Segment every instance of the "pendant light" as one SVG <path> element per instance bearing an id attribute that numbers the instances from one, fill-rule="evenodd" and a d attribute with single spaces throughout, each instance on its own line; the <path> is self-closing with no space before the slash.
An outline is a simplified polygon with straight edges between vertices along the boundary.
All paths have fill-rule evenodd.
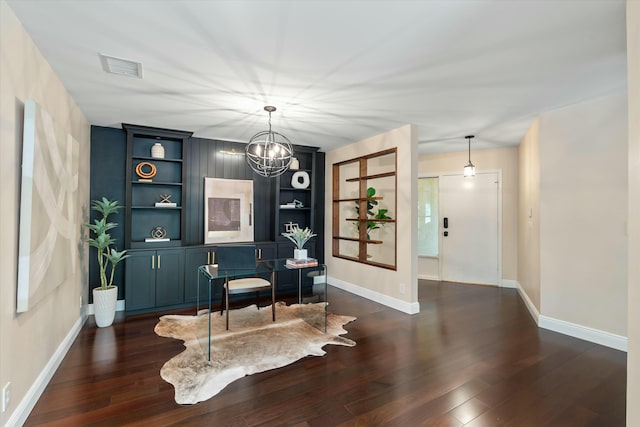
<path id="1" fill-rule="evenodd" d="M 473 177 L 475 174 L 475 167 L 471 161 L 470 158 L 470 143 L 472 138 L 474 138 L 474 135 L 469 135 L 465 137 L 468 141 L 468 163 L 464 168 L 464 177 Z"/>
<path id="2" fill-rule="evenodd" d="M 265 177 L 276 177 L 284 173 L 290 166 L 292 159 L 292 145 L 286 136 L 271 130 L 271 113 L 277 110 L 275 106 L 265 106 L 263 109 L 269 113 L 269 129 L 258 133 L 253 136 L 246 147 L 245 152 L 248 164 L 258 174 Z"/>

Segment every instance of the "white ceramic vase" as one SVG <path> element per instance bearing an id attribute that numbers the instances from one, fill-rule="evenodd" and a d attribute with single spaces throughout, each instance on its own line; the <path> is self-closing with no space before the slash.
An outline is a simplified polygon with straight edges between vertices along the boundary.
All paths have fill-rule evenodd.
<path id="1" fill-rule="evenodd" d="M 294 259 L 299 260 L 303 260 L 307 259 L 307 249 L 294 249 Z"/>
<path id="2" fill-rule="evenodd" d="M 164 158 L 165 156 L 165 150 L 161 143 L 156 143 L 152 146 L 151 151 L 151 157 L 156 158 Z"/>
<path id="3" fill-rule="evenodd" d="M 103 291 L 100 287 L 93 289 L 93 306 L 96 325 L 99 327 L 109 327 L 113 322 L 115 315 L 118 290 L 117 286 L 113 286 Z"/>
<path id="4" fill-rule="evenodd" d="M 297 158 L 293 157 L 292 157 L 289 169 L 294 170 L 298 170 L 299 168 L 299 162 Z"/>

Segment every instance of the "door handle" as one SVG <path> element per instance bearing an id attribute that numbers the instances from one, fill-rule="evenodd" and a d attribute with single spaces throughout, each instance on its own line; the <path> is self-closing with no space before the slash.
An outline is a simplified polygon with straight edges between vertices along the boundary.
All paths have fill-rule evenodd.
<path id="1" fill-rule="evenodd" d="M 446 230 L 448 227 L 448 217 L 444 217 L 443 224 L 443 226 Z"/>
<path id="2" fill-rule="evenodd" d="M 207 252 L 207 264 L 209 265 L 211 264 L 210 259 L 211 253 L 209 252 Z"/>
<path id="3" fill-rule="evenodd" d="M 152 256 L 152 261 L 151 265 L 152 264 L 151 268 L 154 269 L 155 269 L 155 256 Z"/>
<path id="4" fill-rule="evenodd" d="M 158 269 L 162 268 L 161 267 L 161 260 L 160 255 L 157 255 L 158 259 Z"/>

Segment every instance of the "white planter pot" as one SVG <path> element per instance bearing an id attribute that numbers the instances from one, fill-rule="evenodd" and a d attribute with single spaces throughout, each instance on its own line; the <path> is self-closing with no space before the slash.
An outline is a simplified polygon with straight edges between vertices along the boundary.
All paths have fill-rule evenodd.
<path id="1" fill-rule="evenodd" d="M 99 327 L 109 327 L 113 322 L 115 315 L 118 291 L 117 286 L 114 286 L 105 290 L 101 290 L 99 287 L 93 289 L 93 305 L 96 325 Z"/>
<path id="2" fill-rule="evenodd" d="M 302 260 L 307 259 L 307 250 L 305 249 L 294 249 L 294 259 L 298 260 Z"/>

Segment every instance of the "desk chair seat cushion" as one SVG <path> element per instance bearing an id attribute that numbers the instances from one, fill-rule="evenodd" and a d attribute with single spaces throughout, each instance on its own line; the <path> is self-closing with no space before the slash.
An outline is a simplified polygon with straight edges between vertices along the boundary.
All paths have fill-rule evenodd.
<path id="1" fill-rule="evenodd" d="M 251 277 L 249 278 L 245 278 L 229 280 L 225 286 L 230 294 L 235 292 L 233 291 L 258 291 L 264 289 L 271 289 L 271 283 L 267 280 L 261 278 L 255 277 Z"/>

